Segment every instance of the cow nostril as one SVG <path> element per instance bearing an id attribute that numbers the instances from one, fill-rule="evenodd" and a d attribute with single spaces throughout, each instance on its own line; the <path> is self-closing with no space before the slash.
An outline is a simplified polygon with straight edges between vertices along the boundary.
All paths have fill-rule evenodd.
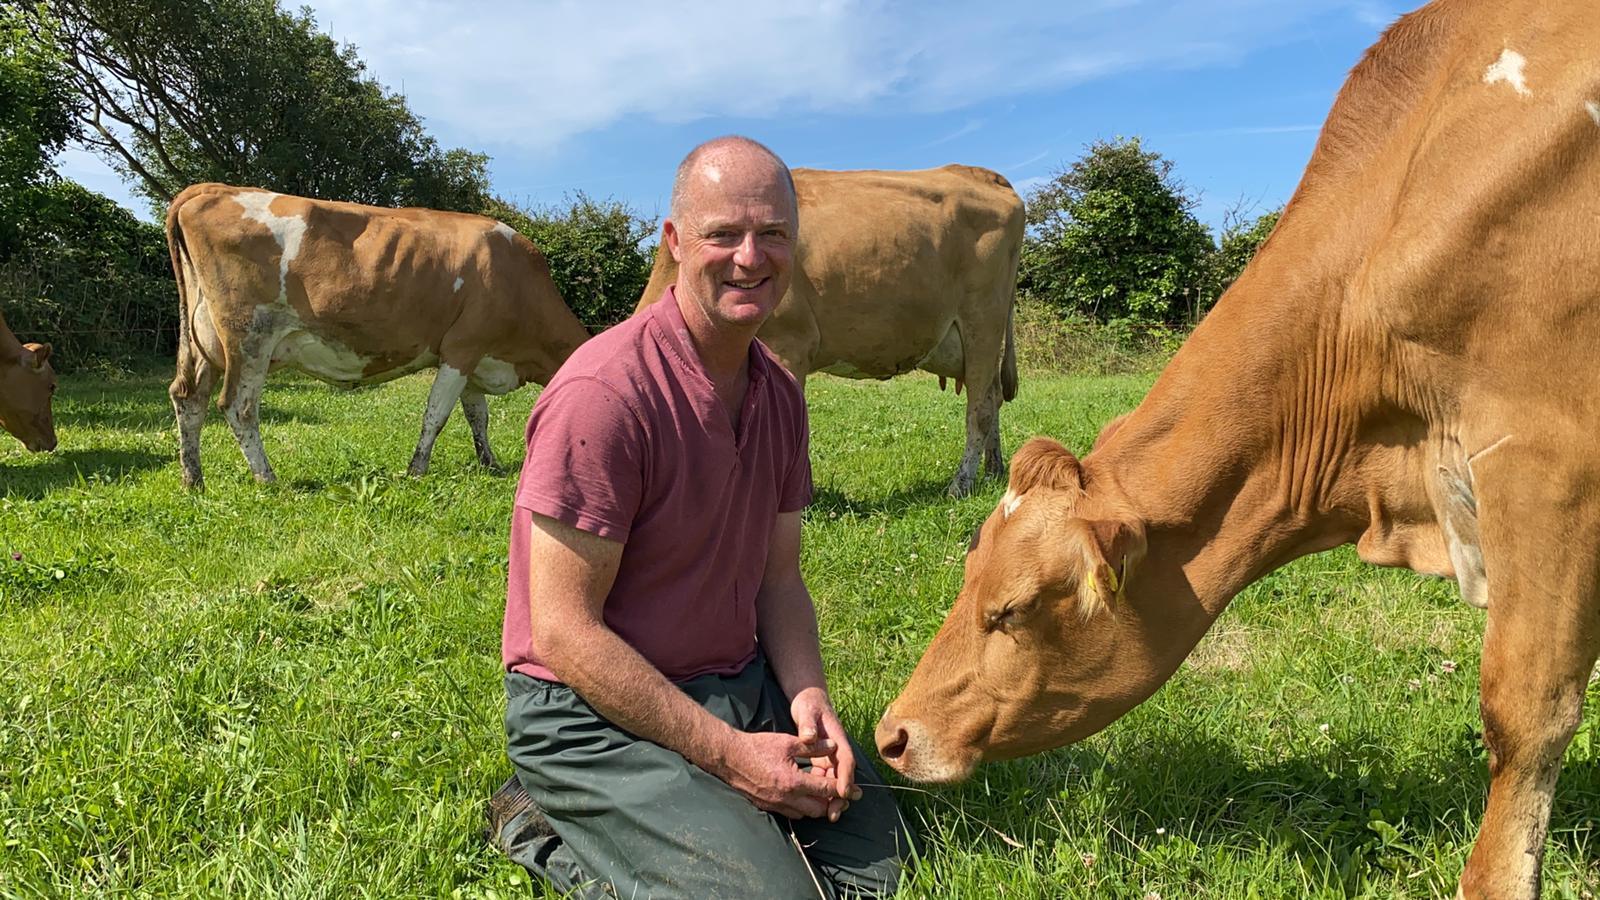
<path id="1" fill-rule="evenodd" d="M 909 740 L 908 731 L 902 726 L 897 726 L 894 730 L 892 737 L 886 741 L 880 741 L 880 755 L 887 760 L 892 760 L 900 758 L 906 750 Z"/>

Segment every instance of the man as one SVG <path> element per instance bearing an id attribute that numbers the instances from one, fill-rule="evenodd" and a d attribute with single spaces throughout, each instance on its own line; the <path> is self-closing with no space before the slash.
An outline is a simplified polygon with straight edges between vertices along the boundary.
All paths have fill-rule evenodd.
<path id="1" fill-rule="evenodd" d="M 769 149 L 746 138 L 726 137 L 696 147 L 679 167 L 661 247 L 679 262 L 678 282 L 650 309 L 587 342 L 560 370 L 535 404 L 513 518 L 503 652 L 506 667 L 508 755 L 548 829 L 529 827 L 536 812 L 523 813 L 497 829 L 508 854 L 564 891 L 628 899 L 878 896 L 893 893 L 911 839 L 888 792 L 839 723 L 824 681 L 814 609 L 799 569 L 802 509 L 812 498 L 806 413 L 799 387 L 754 335 L 789 287 L 797 226 L 797 203 L 788 169 Z"/>

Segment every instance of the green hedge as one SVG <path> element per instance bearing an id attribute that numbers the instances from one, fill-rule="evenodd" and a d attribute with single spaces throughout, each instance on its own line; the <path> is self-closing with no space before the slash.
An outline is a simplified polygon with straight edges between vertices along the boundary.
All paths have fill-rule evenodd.
<path id="1" fill-rule="evenodd" d="M 53 361 L 59 372 L 101 365 L 119 365 L 153 354 L 172 354 L 176 348 L 178 302 L 164 236 L 159 226 L 141 221 L 112 201 L 64 179 L 24 192 L 1 214 L 22 225 L 23 240 L 0 260 L 0 306 L 12 330 L 23 340 L 47 341 L 55 347 Z"/>

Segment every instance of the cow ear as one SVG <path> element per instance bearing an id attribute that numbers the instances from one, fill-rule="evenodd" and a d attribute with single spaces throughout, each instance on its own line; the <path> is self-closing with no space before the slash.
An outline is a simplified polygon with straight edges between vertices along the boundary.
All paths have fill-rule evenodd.
<path id="1" fill-rule="evenodd" d="M 1035 437 L 1023 444 L 1011 459 L 1009 493 L 1016 498 L 1037 486 L 1061 490 L 1082 490 L 1082 474 L 1078 460 L 1068 449 L 1055 440 L 1045 437 Z"/>
<path id="2" fill-rule="evenodd" d="M 47 343 L 30 343 L 25 345 L 29 350 L 33 351 L 31 365 L 35 370 L 42 369 L 44 364 L 48 361 L 52 351 L 52 346 Z"/>
<path id="3" fill-rule="evenodd" d="M 1123 597 L 1127 583 L 1145 554 L 1146 542 L 1142 523 L 1134 520 L 1113 520 L 1082 520 L 1083 574 L 1079 584 L 1080 609 L 1085 619 L 1103 610 L 1112 608 Z"/>

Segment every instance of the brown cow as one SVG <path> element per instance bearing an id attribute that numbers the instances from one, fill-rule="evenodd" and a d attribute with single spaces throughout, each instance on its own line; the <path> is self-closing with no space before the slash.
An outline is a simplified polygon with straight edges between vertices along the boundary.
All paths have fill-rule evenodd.
<path id="1" fill-rule="evenodd" d="M 1004 473 L 998 422 L 1000 404 L 1017 396 L 1017 376 L 1012 333 L 1012 307 L 1024 222 L 1022 201 L 1002 176 L 982 168 L 953 165 L 923 171 L 850 171 L 792 170 L 801 213 L 793 286 L 758 335 L 803 386 L 807 375 L 818 371 L 846 377 L 885 379 L 921 368 L 967 389 L 967 447 L 949 488 L 958 497 L 971 491 L 982 463 L 992 473 Z M 677 266 L 669 253 L 657 253 L 655 266 L 638 308 L 647 307 L 676 280 Z"/>
<path id="2" fill-rule="evenodd" d="M 52 348 L 48 343 L 22 343 L 7 326 L 4 317 L 0 314 L 0 426 L 20 440 L 30 452 L 53 451 L 57 445 L 50 402 L 57 386 L 56 374 L 49 362 Z"/>
<path id="3" fill-rule="evenodd" d="M 257 480 L 275 480 L 258 432 L 258 404 L 268 371 L 286 365 L 340 386 L 379 383 L 428 367 L 438 367 L 409 472 L 425 473 L 436 437 L 459 397 L 481 463 L 497 467 L 488 440 L 486 394 L 503 394 L 530 381 L 544 382 L 589 335 L 558 294 L 543 256 L 530 241 L 502 223 L 480 216 L 420 209 L 393 209 L 316 200 L 218 184 L 199 184 L 180 193 L 170 205 L 165 225 L 181 302 L 179 361 L 170 392 L 178 423 L 184 484 L 202 487 L 199 440 L 206 402 L 221 377 L 220 405 Z"/>
<path id="4" fill-rule="evenodd" d="M 1480 704 L 1491 779 L 1487 811 L 1460 883 L 1463 897 L 1536 898 L 1551 799 L 1563 751 L 1577 727 L 1600 640 L 1600 404 L 1594 389 L 1595 347 L 1600 344 L 1600 260 L 1593 233 L 1600 216 L 1600 36 L 1591 2 L 1440 0 L 1398 22 L 1354 69 L 1331 113 L 1305 175 L 1269 242 L 1162 374 L 1144 401 L 1081 462 L 1054 441 L 1030 441 L 1014 457 L 1009 491 L 977 535 L 957 602 L 903 691 L 884 713 L 876 738 L 890 765 L 915 780 L 958 781 L 980 761 L 1032 754 L 1090 736 L 1160 688 L 1239 590 L 1292 559 L 1353 541 L 1364 561 L 1455 577 L 1467 602 L 1486 608 Z"/>

